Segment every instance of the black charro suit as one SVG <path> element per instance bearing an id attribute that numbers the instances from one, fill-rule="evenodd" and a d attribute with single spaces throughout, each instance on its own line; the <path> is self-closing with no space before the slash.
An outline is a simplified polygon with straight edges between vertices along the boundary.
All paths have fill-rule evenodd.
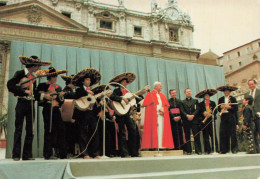
<path id="1" fill-rule="evenodd" d="M 51 106 L 51 102 L 44 98 L 43 99 L 43 94 L 48 92 L 48 91 L 50 84 L 48 83 L 40 83 L 37 88 L 38 97 L 39 105 L 43 107 L 43 111 L 42 111 L 44 123 L 44 143 L 43 154 L 45 159 L 49 159 L 53 154 L 53 149 L 55 149 L 60 158 L 66 158 L 67 153 L 66 153 L 65 132 L 65 128 L 61 116 L 60 108 L 64 101 L 63 101 L 58 95 L 56 99 L 58 103 L 58 105 L 57 106 L 53 106 L 52 119 L 52 124 L 51 133 L 50 130 L 50 120 Z M 57 92 L 61 92 L 62 91 L 61 87 L 58 84 L 55 88 L 56 93 Z"/>
<path id="2" fill-rule="evenodd" d="M 225 113 L 222 113 L 221 117 L 220 130 L 220 152 L 222 153 L 226 153 L 230 151 L 230 138 L 231 140 L 231 151 L 236 154 L 238 145 L 237 143 L 236 132 L 236 125 L 238 125 L 238 117 L 237 113 L 238 109 L 238 105 L 231 105 L 231 109 L 226 110 L 229 112 Z M 230 103 L 237 103 L 237 101 L 235 97 L 231 96 L 229 96 Z M 224 96 L 220 98 L 219 97 L 218 104 L 225 103 L 225 98 Z M 221 104 L 218 108 L 218 111 L 221 112 Z"/>
<path id="3" fill-rule="evenodd" d="M 213 150 L 214 152 L 214 148 L 213 141 L 214 143 L 213 136 L 213 131 L 212 120 L 212 116 L 206 119 L 205 123 L 202 123 L 203 132 L 204 150 L 205 153 L 211 153 Z M 202 114 L 206 111 L 206 107 L 205 100 L 203 100 L 203 101 L 199 103 L 199 113 L 200 121 L 203 121 L 205 118 L 206 117 Z M 213 113 L 214 108 L 216 107 L 216 103 L 215 102 L 210 100 L 209 108 Z M 215 132 L 215 137 L 216 151 L 218 151 L 218 143 L 216 135 L 216 132 Z M 214 112 L 214 120 L 216 120 L 217 108 Z M 212 146 L 210 148 L 210 144 L 209 137 L 211 138 L 211 142 Z M 215 127 L 214 125 L 215 130 L 216 131 L 215 124 L 214 122 Z"/>
<path id="4" fill-rule="evenodd" d="M 32 105 L 32 101 L 25 98 L 23 97 L 28 97 L 28 94 L 24 92 L 26 89 L 22 87 L 17 85 L 21 80 L 22 78 L 27 77 L 28 72 L 27 68 L 22 70 L 16 71 L 15 75 L 7 82 L 7 85 L 9 92 L 13 93 L 18 99 L 15 110 L 15 126 L 14 141 L 12 154 L 12 158 L 21 158 L 21 140 L 23 125 L 24 118 L 25 116 L 26 124 L 26 134 L 24 143 L 23 152 L 22 158 L 25 159 L 32 158 L 32 152 L 33 132 L 32 128 L 33 130 Z M 33 84 L 33 92 L 35 96 L 36 81 Z M 34 101 L 33 103 L 33 114 L 34 112 Z"/>
<path id="5" fill-rule="evenodd" d="M 181 117 L 181 113 L 177 114 L 171 112 L 171 109 L 178 108 L 180 113 L 180 110 L 182 105 L 182 101 L 176 98 L 175 99 L 171 98 L 168 100 L 170 105 L 169 109 L 169 113 L 171 125 L 173 140 L 175 148 L 173 149 L 178 150 L 183 150 L 184 148 L 183 142 L 184 144 L 183 137 L 183 126 L 182 119 L 179 120 L 178 122 L 174 121 L 174 117 L 178 117 L 179 116 Z"/>
<path id="6" fill-rule="evenodd" d="M 182 99 L 182 104 L 181 109 L 183 124 L 185 134 L 186 144 L 186 152 L 188 153 L 192 153 L 190 138 L 191 132 L 190 134 L 190 129 L 192 129 L 193 137 L 194 135 L 195 151 L 197 153 L 201 153 L 201 147 L 200 136 L 198 133 L 200 130 L 200 126 L 201 122 L 199 117 L 198 116 L 199 109 L 198 100 L 191 98 L 187 98 L 183 100 Z M 187 118 L 187 115 L 193 115 L 195 116 L 193 120 L 191 121 L 190 122 Z"/>
<path id="7" fill-rule="evenodd" d="M 82 157 L 86 156 L 95 157 L 100 155 L 99 146 L 99 136 L 98 129 L 95 133 L 95 130 L 97 126 L 98 119 L 97 115 L 100 111 L 100 107 L 99 107 L 95 104 L 91 110 L 81 111 L 76 108 L 75 108 L 74 112 L 73 117 L 76 121 L 76 123 L 79 127 L 79 140 L 78 140 L 80 148 L 80 152 L 81 152 L 85 151 L 82 155 Z M 78 99 L 84 96 L 87 96 L 88 94 L 87 90 L 82 86 L 78 88 L 77 87 L 75 94 L 75 99 Z M 92 137 L 90 144 L 89 142 L 90 139 L 93 134 L 93 139 Z M 84 149 L 86 149 L 88 142 L 89 144 L 87 150 Z"/>
<path id="8" fill-rule="evenodd" d="M 136 125 L 134 121 L 130 117 L 129 112 L 124 115 L 118 116 L 120 115 L 116 115 L 116 121 L 118 125 L 119 129 L 119 133 L 118 137 L 119 147 L 121 157 L 125 157 L 129 155 L 130 155 L 133 157 L 139 156 L 138 155 L 138 150 L 136 146 L 137 145 L 136 138 Z M 118 88 L 115 88 L 110 98 L 112 101 L 121 102 L 122 100 L 123 92 L 122 92 L 120 87 L 116 87 Z M 128 141 L 129 147 L 127 144 L 126 138 L 126 134 L 125 125 L 126 125 L 128 132 Z"/>

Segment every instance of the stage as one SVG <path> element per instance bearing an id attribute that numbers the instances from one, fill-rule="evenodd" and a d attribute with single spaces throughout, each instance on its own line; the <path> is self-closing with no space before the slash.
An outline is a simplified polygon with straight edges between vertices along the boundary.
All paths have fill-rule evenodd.
<path id="1" fill-rule="evenodd" d="M 45 160 L 41 158 L 38 158 L 34 161 L 21 161 L 15 162 L 11 159 L 2 159 L 0 162 L 0 179 L 15 179 L 17 178 L 22 179 L 32 179 L 41 178 L 52 179 L 93 178 L 143 178 L 190 178 L 194 179 L 211 178 L 246 179 L 244 178 L 255 179 L 260 177 L 260 154 L 248 155 L 250 154 L 240 153 L 236 154 L 228 153 L 230 154 L 202 155 L 187 155 L 173 156 L 151 157 L 121 158 L 93 159 L 50 160 Z"/>

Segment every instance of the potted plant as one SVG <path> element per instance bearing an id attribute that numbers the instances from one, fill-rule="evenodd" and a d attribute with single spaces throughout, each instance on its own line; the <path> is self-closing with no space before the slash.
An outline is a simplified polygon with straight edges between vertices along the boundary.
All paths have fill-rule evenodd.
<path id="1" fill-rule="evenodd" d="M 6 143 L 7 129 L 7 114 L 4 114 L 0 116 L 0 148 L 4 148 L 6 147 Z"/>

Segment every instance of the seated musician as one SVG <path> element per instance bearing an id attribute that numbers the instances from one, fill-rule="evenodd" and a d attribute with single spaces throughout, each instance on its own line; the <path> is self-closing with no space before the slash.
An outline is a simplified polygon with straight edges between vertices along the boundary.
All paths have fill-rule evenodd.
<path id="1" fill-rule="evenodd" d="M 25 160 L 34 160 L 32 157 L 32 153 L 33 131 L 33 118 L 32 114 L 34 114 L 34 99 L 36 84 L 36 80 L 32 80 L 33 87 L 31 91 L 29 86 L 16 86 L 24 79 L 32 78 L 37 70 L 42 66 L 47 66 L 51 64 L 51 62 L 44 62 L 40 60 L 37 56 L 26 57 L 20 56 L 19 58 L 21 62 L 27 68 L 21 69 L 23 70 L 16 71 L 15 75 L 7 82 L 7 87 L 10 92 L 14 94 L 18 99 L 15 110 L 16 115 L 15 124 L 15 128 L 13 148 L 12 155 L 13 160 L 16 161 L 20 160 L 21 156 L 21 139 L 24 119 L 25 117 L 26 123 L 26 134 L 23 148 L 23 152 L 22 159 Z"/>
<path id="2" fill-rule="evenodd" d="M 77 139 L 79 138 L 78 135 L 78 128 L 77 124 L 74 119 L 69 119 L 72 121 L 64 121 L 65 131 L 65 135 L 67 150 L 67 158 L 69 158 L 75 155 L 76 155 L 75 147 L 76 143 L 78 143 Z M 61 77 L 65 82 L 66 85 L 63 90 L 65 92 L 64 97 L 65 100 L 64 105 L 66 104 L 66 99 L 75 99 L 75 90 L 76 86 L 75 85 L 72 81 L 72 77 L 73 79 L 74 75 L 67 76 L 62 74 Z M 74 109 L 71 109 L 71 111 L 74 111 Z M 68 113 L 64 114 L 67 115 L 68 115 Z M 72 104 L 71 106 L 68 107 L 72 107 Z"/>
<path id="3" fill-rule="evenodd" d="M 118 125 L 119 129 L 119 133 L 118 137 L 120 156 L 123 157 L 129 157 L 129 155 L 132 157 L 138 157 L 139 155 L 136 145 L 137 144 L 136 139 L 136 126 L 135 121 L 133 121 L 130 117 L 129 110 L 126 114 L 122 115 L 120 115 L 116 114 L 116 121 Z M 126 73 L 120 74 L 111 79 L 109 83 L 114 82 L 120 83 L 121 85 L 125 87 L 129 84 L 133 82 L 137 76 L 133 73 L 128 73 L 130 72 Z M 121 103 L 123 101 L 127 104 L 129 103 L 128 99 L 123 97 L 128 91 L 123 88 L 123 87 L 116 85 L 117 86 L 110 97 L 111 100 L 114 101 Z M 128 132 L 128 144 L 130 145 L 127 145 L 125 124 L 126 125 Z"/>
<path id="4" fill-rule="evenodd" d="M 46 160 L 53 159 L 57 159 L 57 157 L 62 159 L 66 158 L 67 152 L 66 154 L 65 137 L 65 131 L 64 124 L 62 120 L 61 115 L 60 108 L 64 101 L 63 97 L 63 93 L 61 88 L 57 83 L 56 85 L 58 75 L 67 72 L 67 70 L 57 70 L 50 66 L 47 78 L 48 82 L 40 83 L 37 88 L 37 91 L 39 95 L 39 105 L 43 107 L 43 111 L 42 111 L 44 123 L 44 140 L 43 155 Z M 59 93 L 56 95 L 51 95 L 55 93 Z M 55 150 L 55 154 L 54 155 L 53 150 Z"/>
<path id="5" fill-rule="evenodd" d="M 214 151 L 214 144 L 213 133 L 212 118 L 213 120 L 212 113 L 213 111 L 216 106 L 216 104 L 215 102 L 210 100 L 210 97 L 216 94 L 218 92 L 214 89 L 205 89 L 196 94 L 195 97 L 204 99 L 203 101 L 199 103 L 199 112 L 198 116 L 199 116 L 201 123 L 202 121 L 203 134 L 204 148 L 204 152 L 205 154 L 209 154 Z M 218 151 L 218 143 L 216 135 L 216 132 L 215 133 L 215 141 L 216 151 Z M 215 110 L 214 115 L 214 120 L 218 119 L 216 117 L 217 110 Z M 210 143 L 209 138 L 211 138 L 211 145 L 210 147 Z M 214 125 L 215 131 L 217 130 L 216 129 Z"/>
<path id="6" fill-rule="evenodd" d="M 97 126 L 98 120 L 97 116 L 100 111 L 100 109 L 95 103 L 92 107 L 92 105 L 86 107 L 86 109 L 75 108 L 74 113 L 72 118 L 75 119 L 78 124 L 79 128 L 79 143 L 81 155 L 84 159 L 95 158 L 100 158 L 99 147 L 99 137 L 98 130 L 95 130 Z M 89 69 L 84 69 L 79 72 L 74 76 L 72 80 L 78 88 L 76 89 L 75 98 L 75 99 L 79 99 L 82 97 L 90 95 L 94 95 L 94 94 L 89 87 L 97 83 L 101 80 L 101 76 L 100 72 L 95 69 L 91 68 L 87 68 Z"/>

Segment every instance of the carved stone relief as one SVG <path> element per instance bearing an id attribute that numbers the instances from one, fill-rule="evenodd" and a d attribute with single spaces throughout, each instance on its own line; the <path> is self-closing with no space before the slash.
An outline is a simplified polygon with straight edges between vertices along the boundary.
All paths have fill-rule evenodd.
<path id="1" fill-rule="evenodd" d="M 28 22 L 37 24 L 41 22 L 42 18 L 42 16 L 38 6 L 36 5 L 32 5 L 30 8 L 27 16 Z"/>

